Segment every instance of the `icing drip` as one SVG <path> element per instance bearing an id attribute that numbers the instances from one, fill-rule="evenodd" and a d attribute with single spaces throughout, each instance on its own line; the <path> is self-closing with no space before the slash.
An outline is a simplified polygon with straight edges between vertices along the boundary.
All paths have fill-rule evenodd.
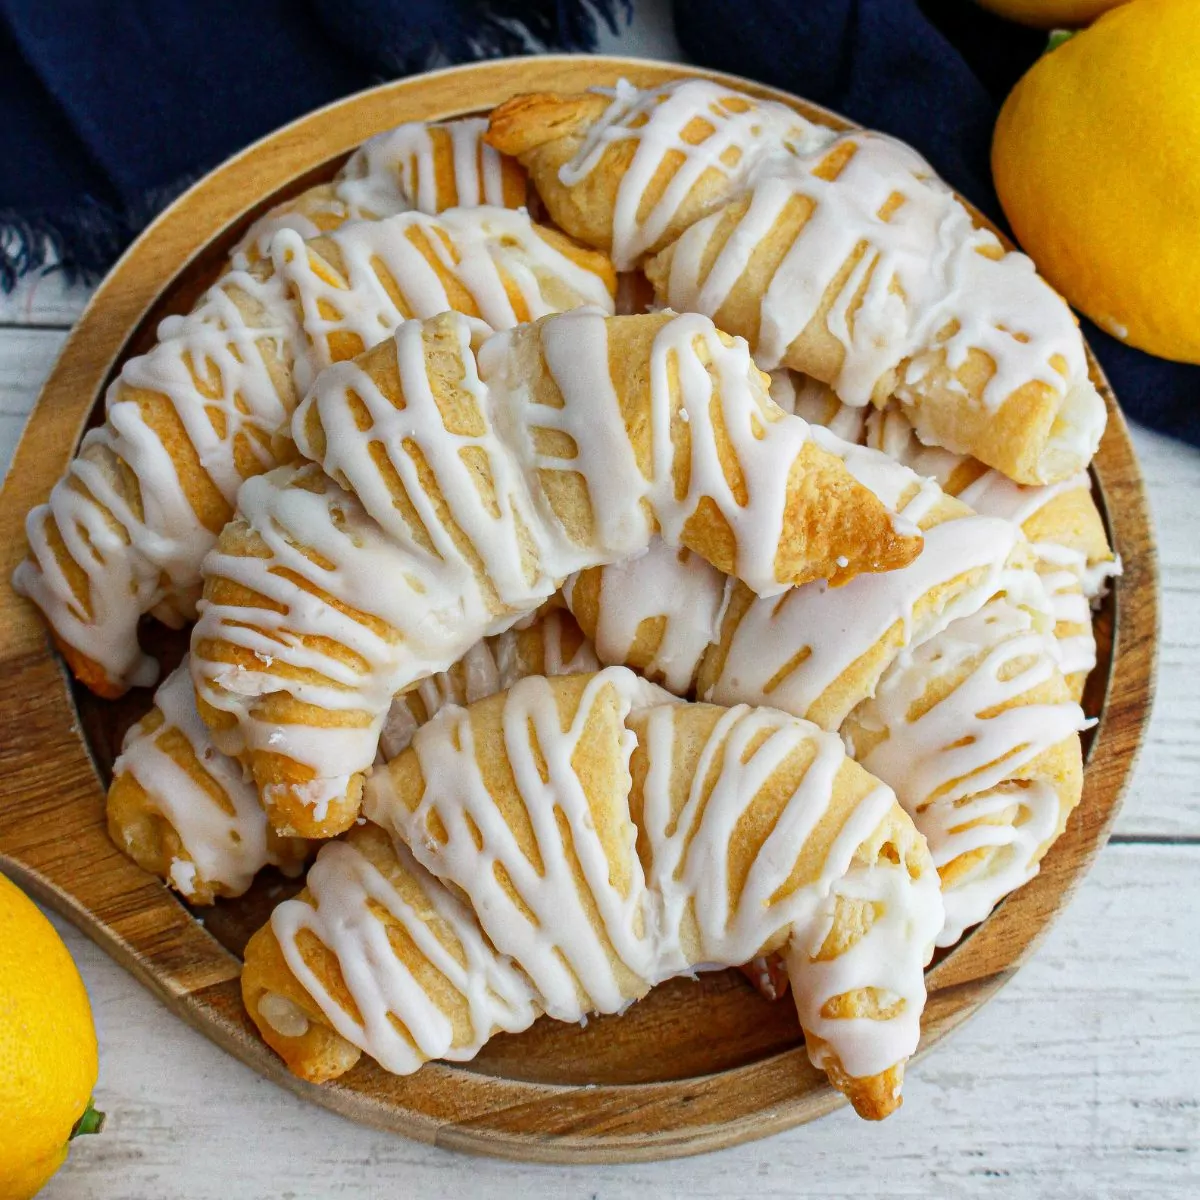
<path id="1" fill-rule="evenodd" d="M 1096 664 L 1096 647 L 1089 601 L 1101 597 L 1107 580 L 1120 574 L 1120 564 L 1114 560 L 1103 560 L 1091 565 L 1085 550 L 1042 538 L 1030 542 L 1040 576 L 1049 596 L 1056 624 L 1061 669 L 1064 675 L 1090 672 Z M 995 471 L 988 471 L 961 493 L 961 498 L 979 511 L 1002 517 L 1019 527 L 1026 525 L 1042 510 L 1058 497 L 1077 490 L 1090 490 L 1090 481 L 1085 471 L 1057 484 L 1028 488 L 1017 484 Z"/>
<path id="2" fill-rule="evenodd" d="M 603 116 L 590 127 L 576 156 L 559 170 L 560 182 L 568 188 L 583 182 L 599 165 L 609 147 L 621 141 L 636 141 L 637 147 L 618 187 L 612 226 L 612 255 L 618 270 L 631 270 L 668 232 L 684 204 L 707 175 L 714 173 L 723 178 L 711 203 L 717 203 L 740 190 L 763 159 L 819 144 L 833 137 L 828 131 L 813 125 L 783 105 L 753 99 L 706 80 L 676 81 L 652 90 L 639 90 L 622 79 L 613 90 L 595 89 L 613 98 Z M 647 207 L 650 188 L 668 158 L 680 161 L 662 195 Z M 697 121 L 704 121 L 713 131 L 696 144 L 688 139 Z"/>
<path id="3" fill-rule="evenodd" d="M 438 881 L 425 872 L 402 845 L 395 845 L 396 867 L 420 893 L 421 903 L 417 908 L 352 843 L 334 842 L 324 845 L 306 879 L 312 902 L 298 898 L 277 905 L 270 921 L 290 969 L 342 1037 L 363 1048 L 388 1071 L 406 1075 L 430 1058 L 470 1059 L 496 1030 L 518 1031 L 528 1027 L 538 1014 L 534 995 L 524 974 L 492 949 L 473 912 Z M 397 955 L 388 937 L 388 928 L 372 911 L 376 905 L 390 915 L 449 987 L 468 1003 L 470 1040 L 456 1047 L 450 1017 Z M 297 948 L 300 933 L 309 932 L 337 954 L 341 975 L 362 1020 L 357 1020 L 333 998 Z M 429 924 L 431 915 L 447 926 L 457 945 L 445 946 Z M 399 1029 L 391 1014 L 403 1018 Z"/>
<path id="4" fill-rule="evenodd" d="M 1029 612 L 1000 596 L 970 616 L 955 621 L 938 635 L 899 659 L 881 681 L 874 699 L 866 702 L 854 717 L 864 729 L 885 731 L 887 736 L 859 759 L 866 768 L 892 785 L 924 835 L 939 867 L 980 846 L 995 848 L 963 888 L 946 888 L 947 923 L 938 944 L 952 945 L 966 928 L 981 921 L 1001 898 L 1036 874 L 1039 857 L 1060 824 L 1063 802 L 1054 786 L 1035 779 L 1032 787 L 1012 783 L 1031 760 L 1086 726 L 1082 711 L 1075 702 L 1020 703 L 1021 696 L 1057 675 L 1057 660 Z M 931 687 L 975 661 L 965 679 L 923 713 L 918 703 Z M 995 824 L 979 822 L 1012 804 L 1019 815 Z"/>
<path id="5" fill-rule="evenodd" d="M 563 407 L 529 406 L 506 417 L 509 425 L 535 431 L 548 430 L 568 435 L 570 452 L 537 452 L 533 433 L 513 434 L 529 473 L 570 470 L 584 476 L 593 511 L 594 545 L 583 549 L 567 541 L 560 547 L 564 558 L 576 557 L 572 570 L 641 553 L 654 530 L 652 516 L 666 542 L 679 546 L 687 523 L 704 498 L 714 503 L 736 537 L 735 574 L 760 595 L 776 594 L 788 586 L 777 579 L 775 562 L 785 517 L 790 468 L 811 434 L 807 422 L 781 414 L 771 403 L 742 339 L 725 342 L 709 319 L 695 314 L 676 315 L 655 334 L 649 364 L 650 463 L 644 473 L 630 441 L 609 366 L 609 327 L 602 314 L 577 309 L 541 326 L 543 357 L 564 399 Z M 489 340 L 480 353 L 480 374 L 510 402 L 523 400 L 528 389 L 524 379 L 501 379 L 509 338 L 503 334 Z M 688 426 L 690 447 L 686 493 L 679 494 L 673 464 L 672 419 L 677 413 Z M 720 458 L 722 441 L 732 448 L 748 493 L 743 502 L 734 491 Z"/>
<path id="6" fill-rule="evenodd" d="M 17 566 L 12 583 L 44 612 L 58 635 L 100 665 L 110 680 L 143 686 L 153 682 L 158 667 L 138 647 L 136 629 L 141 615 L 174 599 L 179 609 L 174 625 L 193 616 L 191 593 L 198 589 L 200 561 L 216 537 L 198 516 L 159 425 L 151 425 L 135 393 L 146 391 L 165 398 L 207 480 L 231 509 L 242 479 L 238 456 L 264 470 L 274 462 L 273 440 L 286 422 L 292 401 L 272 376 L 270 361 L 288 369 L 296 324 L 279 282 L 236 270 L 224 276 L 186 317 L 169 317 L 159 325 L 157 346 L 126 364 L 106 395 L 106 423 L 85 435 L 80 450 L 45 504 L 32 509 L 25 524 L 31 557 Z M 58 531 L 70 560 L 86 573 L 86 595 L 78 598 L 50 535 Z M 122 462 L 134 476 L 132 487 Z"/>
<path id="7" fill-rule="evenodd" d="M 481 318 L 494 329 L 504 329 L 558 310 L 568 295 L 574 304 L 592 304 L 611 314 L 614 303 L 602 276 L 552 247 L 526 213 L 494 207 L 449 210 L 436 217 L 417 212 L 347 224 L 328 236 L 344 260 L 344 278 L 330 278 L 329 267 L 312 257 L 299 234 L 288 230 L 275 235 L 270 256 L 298 306 L 309 348 L 308 366 L 314 373 L 335 360 L 329 343 L 335 335 L 353 335 L 365 350 L 381 341 L 404 321 L 458 309 Z"/>
<path id="8" fill-rule="evenodd" d="M 589 643 L 582 639 L 570 654 L 566 653 L 565 637 L 572 622 L 560 609 L 549 613 L 532 627 L 538 638 L 537 652 L 530 656 L 522 649 L 522 632 L 514 628 L 476 643 L 452 669 L 425 678 L 411 691 L 395 699 L 386 718 L 380 740 L 380 748 L 385 758 L 393 758 L 406 749 L 418 728 L 449 704 L 465 705 L 506 690 L 527 674 L 536 673 L 551 677 L 597 670 L 601 666 Z"/>
<path id="9" fill-rule="evenodd" d="M 1047 458 L 1086 462 L 1094 452 L 1104 425 L 1104 407 L 1088 378 L 1081 337 L 1065 303 L 1037 274 L 1027 256 L 1005 252 L 993 232 L 975 226 L 968 211 L 914 150 L 879 133 L 848 133 L 790 156 L 769 160 L 750 180 L 749 202 L 734 231 L 711 260 L 707 252 L 712 235 L 725 216 L 719 211 L 692 225 L 675 243 L 661 299 L 676 308 L 717 314 L 749 267 L 753 253 L 797 203 L 809 205 L 809 213 L 761 296 L 756 357 L 765 370 L 788 364 L 789 348 L 815 322 L 841 346 L 840 364 L 828 380 L 846 403 L 864 405 L 895 379 L 897 396 L 920 409 L 941 362 L 955 372 L 973 350 L 987 354 L 995 368 L 976 399 L 991 413 L 1030 381 L 1044 384 L 1059 400 L 1058 418 L 1046 449 Z M 968 399 L 963 386 L 952 379 L 948 390 Z"/>
<path id="10" fill-rule="evenodd" d="M 390 781 L 386 773 L 372 777 L 366 788 L 364 814 L 407 844 L 426 869 L 464 890 L 493 946 L 519 963 L 536 987 L 540 1006 L 555 1019 L 575 1021 L 586 1011 L 616 1012 L 631 998 L 619 968 L 636 979 L 634 995 L 642 994 L 655 980 L 655 943 L 647 918 L 645 889 L 637 859 L 633 858 L 633 878 L 625 894 L 611 881 L 609 859 L 595 823 L 585 787 L 572 762 L 599 694 L 612 690 L 612 671 L 592 676 L 569 727 L 563 731 L 553 691 L 542 676 L 523 679 L 508 692 L 503 711 L 504 752 L 522 800 L 536 848 L 536 861 L 529 859 L 487 788 L 469 712 L 450 707 L 416 733 L 411 746 L 428 786 L 416 810 L 388 802 Z M 663 696 L 651 685 L 620 672 L 622 718 L 635 701 L 653 702 Z M 600 928 L 594 927 L 584 896 L 593 901 Z M 635 740 L 627 734 L 622 749 L 626 762 Z M 631 847 L 637 831 L 627 823 L 627 841 Z M 446 833 L 435 839 L 432 822 Z"/>
<path id="11" fill-rule="evenodd" d="M 706 651 L 717 640 L 734 581 L 693 552 L 674 550 L 655 539 L 645 554 L 607 566 L 601 571 L 597 618 L 593 641 L 600 661 L 609 664 L 627 664 L 644 620 L 662 620 L 662 637 L 648 662 L 638 664 L 643 674 L 678 695 L 689 693 Z M 563 585 L 563 596 L 571 608 L 576 576 Z"/>
<path id="12" fill-rule="evenodd" d="M 332 185 L 315 188 L 274 208 L 252 225 L 234 250 L 234 265 L 243 266 L 254 257 L 267 257 L 274 234 L 282 230 L 293 230 L 306 240 L 347 221 L 365 219 L 376 220 L 413 210 L 433 215 L 449 207 L 506 206 L 503 158 L 482 140 L 488 124 L 485 118 L 469 118 L 441 123 L 410 122 L 371 137 L 351 155 Z M 449 158 L 453 193 L 440 197 L 438 189 L 439 161 Z"/>
<path id="13" fill-rule="evenodd" d="M 809 716 L 814 707 L 898 622 L 903 622 L 903 646 L 929 639 L 958 616 L 976 610 L 1004 586 L 1006 570 L 1019 536 L 1010 524 L 997 519 L 968 514 L 927 528 L 922 553 L 907 567 L 877 575 L 861 575 L 835 590 L 820 582 L 791 590 L 776 602 L 752 601 L 734 630 L 722 668 L 703 698 L 725 703 L 770 704 L 799 716 Z M 969 572 L 979 572 L 979 578 L 969 587 L 959 588 L 916 625 L 915 610 L 922 597 Z M 828 716 L 834 729 L 861 695 L 861 690 Z"/>
<path id="14" fill-rule="evenodd" d="M 885 1070 L 915 1051 L 925 996 L 922 968 L 942 918 L 938 884 L 931 870 L 912 880 L 906 867 L 881 860 L 871 865 L 853 862 L 857 850 L 886 819 L 896 799 L 882 784 L 860 800 L 846 817 L 815 878 L 793 891 L 789 886 L 797 855 L 829 814 L 837 775 L 847 757 L 839 738 L 777 711 L 740 706 L 725 711 L 698 761 L 685 805 L 672 822 L 671 789 L 675 727 L 673 710 L 660 708 L 647 715 L 645 750 L 650 766 L 645 785 L 643 822 L 654 862 L 647 881 L 661 900 L 665 966 L 677 971 L 685 968 L 676 934 L 689 907 L 695 918 L 704 961 L 738 963 L 752 959 L 780 928 L 789 928 L 787 959 L 794 995 L 804 1029 L 828 1041 L 850 1076 L 868 1076 Z M 736 827 L 751 803 L 798 745 L 816 742 L 816 756 L 757 854 L 731 907 L 729 874 Z M 859 942 L 829 961 L 814 961 L 832 924 L 838 896 L 880 906 L 882 912 Z M 829 1000 L 869 987 L 899 1000 L 898 1013 L 887 1020 L 833 1019 L 821 1015 Z"/>
<path id="15" fill-rule="evenodd" d="M 147 792 L 151 804 L 174 828 L 189 862 L 176 860 L 171 869 L 171 883 L 185 895 L 193 896 L 197 878 L 237 896 L 246 890 L 260 868 L 278 861 L 268 840 L 266 818 L 253 783 L 244 779 L 239 764 L 216 751 L 196 710 L 193 690 L 186 660 L 157 689 L 153 703 L 163 716 L 163 723 L 147 734 L 140 723 L 131 728 L 112 770 L 115 778 L 127 773 Z M 184 736 L 207 780 L 204 785 L 163 747 L 164 738 L 173 732 Z M 215 798 L 212 788 L 219 789 L 223 800 Z"/>
<path id="16" fill-rule="evenodd" d="M 534 841 L 540 869 L 521 850 L 511 825 L 488 790 L 470 713 L 451 706 L 418 732 L 412 742 L 425 790 L 414 810 L 399 799 L 389 771 L 376 772 L 367 783 L 365 811 L 429 870 L 465 893 L 492 945 L 518 963 L 535 985 L 538 1005 L 561 1020 L 576 1021 L 589 1011 L 618 1011 L 652 984 L 699 967 L 746 962 L 779 937 L 790 942 L 789 968 L 802 1020 L 852 1076 L 884 1072 L 915 1050 L 925 993 L 922 970 L 943 917 L 938 881 L 932 868 L 914 871 L 868 849 L 890 833 L 896 798 L 881 784 L 849 804 L 836 783 L 847 759 L 840 739 L 776 711 L 741 707 L 724 712 L 705 742 L 678 819 L 673 819 L 673 790 L 679 788 L 678 723 L 689 711 L 628 670 L 608 668 L 591 679 L 565 731 L 550 682 L 527 678 L 508 692 L 501 716 L 504 748 Z M 632 869 L 627 890 L 618 889 L 573 763 L 594 705 L 614 689 L 619 696 L 623 759 L 635 745 L 627 720 L 638 713 L 648 767 L 641 792 L 646 874 L 633 854 L 634 828 L 626 827 Z M 816 754 L 755 857 L 735 898 L 728 895 L 738 825 L 788 757 L 811 746 Z M 842 901 L 869 905 L 875 917 L 864 936 L 833 957 L 819 954 Z M 872 988 L 895 1002 L 887 1019 L 837 1018 L 824 1015 L 831 999 Z M 340 919 L 330 913 L 323 938 L 352 976 L 370 968 L 359 936 L 339 937 Z M 797 860 L 815 837 L 829 844 L 822 861 L 798 887 L 792 878 Z M 339 1024 L 339 1031 L 378 1058 L 373 1042 Z M 684 924 L 693 918 L 700 944 L 685 948 Z M 340 1020 L 336 1004 L 312 991 L 332 1021 Z M 919 863 L 924 852 L 913 836 L 910 848 Z M 595 918 L 581 905 L 590 895 Z"/>

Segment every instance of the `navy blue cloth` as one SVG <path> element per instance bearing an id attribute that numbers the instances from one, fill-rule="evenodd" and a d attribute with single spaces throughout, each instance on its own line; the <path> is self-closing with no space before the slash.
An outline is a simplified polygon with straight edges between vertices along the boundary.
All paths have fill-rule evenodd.
<path id="1" fill-rule="evenodd" d="M 614 27 L 630 0 L 0 0 L 0 288 L 44 262 L 49 247 L 68 270 L 94 275 L 103 270 L 162 205 L 197 175 L 285 121 L 351 91 L 440 62 L 523 52 L 530 44 L 582 50 L 595 46 L 596 13 Z M 916 145 L 955 187 L 1003 224 L 988 168 L 991 133 L 1002 97 L 1045 48 L 1045 34 L 1020 28 L 959 0 L 675 0 L 677 36 L 689 60 L 792 90 Z M 1086 333 L 1131 416 L 1200 446 L 1200 367 L 1165 362 L 1129 348 L 1085 322 Z"/>

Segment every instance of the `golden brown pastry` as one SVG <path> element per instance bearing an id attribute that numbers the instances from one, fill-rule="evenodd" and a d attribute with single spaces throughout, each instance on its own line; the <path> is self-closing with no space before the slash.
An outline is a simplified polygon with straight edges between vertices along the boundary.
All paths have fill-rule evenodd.
<path id="1" fill-rule="evenodd" d="M 706 80 L 680 80 L 642 91 L 621 80 L 615 88 L 568 95 L 540 93 L 517 96 L 492 111 L 487 142 L 523 163 L 554 222 L 574 236 L 611 254 L 619 270 L 633 270 L 643 258 L 670 243 L 698 219 L 742 190 L 765 159 L 827 140 L 830 134 L 788 108 Z"/>
<path id="2" fill-rule="evenodd" d="M 1086 467 L 1097 447 L 1107 419 L 1104 402 L 1089 379 L 1082 338 L 1068 306 L 1019 253 L 1007 252 L 993 232 L 976 226 L 969 212 L 913 150 L 881 134 L 857 131 L 778 161 L 757 173 L 747 190 L 690 227 L 646 265 L 661 303 L 710 315 L 723 328 L 746 337 L 764 369 L 787 366 L 829 383 L 843 401 L 859 406 L 897 398 L 922 441 L 974 456 L 1022 484 L 1049 484 L 1070 478 Z"/>
<path id="3" fill-rule="evenodd" d="M 309 847 L 300 839 L 280 837 L 268 824 L 253 782 L 244 777 L 241 765 L 218 752 L 196 710 L 194 693 L 186 660 L 158 687 L 152 709 L 127 732 L 107 796 L 108 829 L 114 842 L 140 866 L 164 880 L 194 905 L 211 905 L 217 897 L 240 897 L 261 868 L 272 864 L 293 875 L 301 872 Z"/>
<path id="4" fill-rule="evenodd" d="M 499 328 L 584 303 L 611 309 L 615 278 L 608 260 L 532 223 L 526 214 L 480 207 L 455 210 L 436 218 L 413 212 L 376 222 L 356 221 L 305 243 L 294 229 L 275 233 L 270 258 L 249 269 L 229 271 L 187 315 L 164 320 L 156 347 L 126 363 L 106 396 L 106 422 L 88 433 L 67 474 L 27 520 L 30 555 L 17 569 L 13 584 L 41 609 L 73 671 L 91 690 L 108 697 L 153 680 L 157 665 L 139 650 L 137 623 L 146 612 L 175 627 L 194 616 L 202 560 L 231 516 L 241 482 L 295 457 L 288 426 L 294 407 L 317 370 L 383 340 L 402 320 L 457 309 Z"/>
<path id="5" fill-rule="evenodd" d="M 846 470 L 836 443 L 774 407 L 743 343 L 726 338 L 703 317 L 666 315 L 611 318 L 581 310 L 478 341 L 482 331 L 459 315 L 406 324 L 374 351 L 324 372 L 292 425 L 301 451 L 317 465 L 259 476 L 242 487 L 239 512 L 206 562 L 205 604 L 191 644 L 201 712 L 223 749 L 250 764 L 275 828 L 307 837 L 330 836 L 347 827 L 358 811 L 359 773 L 371 764 L 390 697 L 456 661 L 474 642 L 535 610 L 575 569 L 640 553 L 654 534 L 694 550 L 764 594 L 819 575 L 840 579 L 905 563 L 917 552 L 921 538 Z"/>
<path id="6" fill-rule="evenodd" d="M 542 1012 L 564 1021 L 620 1010 L 659 981 L 701 965 L 735 964 L 758 952 L 782 950 L 810 1056 L 866 1117 L 880 1119 L 899 1105 L 904 1062 L 916 1046 L 924 997 L 923 967 L 942 919 L 936 878 L 924 844 L 888 790 L 851 761 L 837 738 L 776 711 L 680 704 L 626 670 L 612 669 L 593 675 L 526 679 L 502 696 L 442 713 L 417 733 L 411 748 L 371 778 L 365 806 L 370 822 L 323 848 L 300 896 L 281 905 L 247 947 L 242 996 L 257 1027 L 294 1073 L 317 1082 L 340 1075 L 365 1051 L 389 1071 L 409 1074 L 431 1058 L 471 1059 L 495 1031 L 524 1029 Z"/>
<path id="7" fill-rule="evenodd" d="M 525 173 L 515 160 L 501 155 L 484 141 L 487 119 L 470 117 L 443 122 L 409 122 L 374 136 L 357 149 L 332 181 L 316 185 L 276 205 L 254 223 L 234 249 L 234 265 L 244 266 L 269 256 L 271 239 L 280 229 L 291 229 L 308 239 L 333 231 L 349 220 L 380 219 L 410 210 L 436 215 L 450 208 L 489 205 L 514 209 L 523 207 L 528 197 Z"/>

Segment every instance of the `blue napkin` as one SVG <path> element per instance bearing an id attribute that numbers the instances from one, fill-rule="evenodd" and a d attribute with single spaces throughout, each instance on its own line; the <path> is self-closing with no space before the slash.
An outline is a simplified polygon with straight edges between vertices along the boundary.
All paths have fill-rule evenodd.
<path id="1" fill-rule="evenodd" d="M 19 275 L 45 264 L 50 249 L 66 270 L 93 276 L 105 269 L 144 224 L 188 182 L 252 140 L 306 111 L 385 78 L 422 69 L 431 63 L 524 52 L 530 44 L 580 50 L 594 47 L 597 15 L 614 28 L 630 0 L 107 0 L 0 0 L 0 288 L 9 289 Z M 988 165 L 991 131 L 1004 94 L 1045 48 L 1045 34 L 1020 28 L 957 0 L 674 0 L 677 36 L 689 60 L 787 88 L 915 145 L 957 189 L 1002 223 Z M 1200 446 L 1200 367 L 1171 363 L 1130 349 L 1085 321 L 1084 330 L 1130 415 Z"/>

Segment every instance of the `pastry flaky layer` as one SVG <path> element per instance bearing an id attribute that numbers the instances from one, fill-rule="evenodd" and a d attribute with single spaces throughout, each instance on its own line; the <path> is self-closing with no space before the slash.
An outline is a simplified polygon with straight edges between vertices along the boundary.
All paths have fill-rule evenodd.
<path id="1" fill-rule="evenodd" d="M 291 229 L 307 239 L 328 233 L 350 220 L 376 220 L 409 210 L 434 215 L 455 207 L 472 208 L 486 205 L 514 209 L 526 206 L 528 188 L 525 171 L 514 159 L 503 156 L 483 140 L 488 125 L 485 118 L 463 118 L 444 122 L 409 122 L 369 138 L 354 152 L 332 182 L 314 186 L 272 208 L 252 225 L 233 252 L 233 262 L 240 266 L 269 256 L 272 237 L 281 229 Z"/>
<path id="2" fill-rule="evenodd" d="M 921 443 L 903 410 L 894 403 L 873 411 L 844 406 L 829 387 L 782 370 L 772 375 L 772 396 L 784 409 L 830 429 L 844 439 L 878 450 L 922 475 L 935 478 L 944 489 L 983 515 L 1001 518 L 1020 529 L 1027 539 L 1034 566 L 1051 601 L 1061 668 L 1074 699 L 1081 700 L 1088 675 L 1096 663 L 1096 648 L 1090 607 L 1100 599 L 1110 579 L 1121 572 L 1109 543 L 1103 519 L 1092 496 L 1091 481 L 1085 471 L 1052 485 L 1022 486 L 973 458 Z"/>
<path id="3" fill-rule="evenodd" d="M 293 875 L 301 873 L 309 849 L 301 839 L 279 837 L 268 823 L 253 782 L 245 777 L 240 764 L 217 751 L 198 712 L 186 660 L 158 687 L 151 710 L 125 736 L 121 755 L 116 760 L 107 799 L 108 829 L 114 843 L 142 867 L 161 878 L 194 904 L 207 905 L 219 898 L 243 895 L 260 869 L 272 864 Z"/>
<path id="4" fill-rule="evenodd" d="M 602 662 L 630 665 L 674 692 L 724 704 L 770 705 L 844 735 L 866 766 L 891 785 L 931 844 L 947 891 L 947 922 L 940 944 L 952 944 L 1014 888 L 1030 878 L 1082 793 L 1079 732 L 1087 723 L 1065 674 L 1074 637 L 1061 642 L 1061 596 L 1049 594 L 1043 569 L 1045 545 L 1032 545 L 1023 534 L 1021 505 L 986 517 L 881 452 L 865 448 L 845 461 L 924 532 L 923 551 L 910 565 L 885 574 L 859 577 L 838 590 L 814 582 L 773 598 L 759 598 L 700 559 L 656 543 L 642 558 L 578 573 L 562 591 Z M 1006 490 L 1022 490 L 990 472 Z"/>
<path id="5" fill-rule="evenodd" d="M 114 843 L 142 867 L 156 875 L 196 906 L 244 894 L 260 869 L 274 865 L 289 874 L 298 873 L 313 847 L 302 839 L 282 837 L 269 825 L 255 784 L 239 762 L 218 750 L 197 711 L 195 695 L 186 659 L 157 689 L 152 710 L 127 732 L 107 796 L 108 828 Z M 381 749 L 391 758 L 407 747 L 415 730 L 448 704 L 466 704 L 495 694 L 530 674 L 551 676 L 594 670 L 600 665 L 578 625 L 565 609 L 554 608 L 519 628 L 508 629 L 473 646 L 460 661 L 392 702 L 383 727 Z"/>
<path id="6" fill-rule="evenodd" d="M 415 734 L 411 748 L 371 776 L 365 802 L 369 822 L 322 849 L 300 896 L 281 905 L 247 946 L 241 987 L 251 1018 L 294 1073 L 317 1082 L 341 1075 L 365 1052 L 391 1072 L 410 1073 L 432 1058 L 470 1059 L 495 1032 L 524 1030 L 541 1012 L 565 1021 L 620 1011 L 658 982 L 701 966 L 735 965 L 761 952 L 782 951 L 810 1055 L 864 1116 L 879 1119 L 898 1107 L 905 1061 L 916 1048 L 925 993 L 922 973 L 943 918 L 937 876 L 923 842 L 889 790 L 848 758 L 838 738 L 774 710 L 682 704 L 624 669 L 595 674 L 527 679 L 499 697 L 444 711 Z"/>
<path id="7" fill-rule="evenodd" d="M 457 309 L 498 329 L 586 303 L 612 310 L 615 275 L 607 258 L 531 221 L 527 214 L 492 206 L 453 209 L 438 216 L 395 210 L 411 206 L 402 187 L 386 181 L 394 210 L 382 220 L 327 221 L 311 229 L 302 221 L 279 221 L 253 263 L 244 253 L 186 316 L 170 317 L 159 326 L 157 343 L 148 353 L 127 361 L 105 397 L 105 423 L 88 433 L 66 475 L 26 521 L 30 555 L 15 573 L 14 585 L 40 607 L 75 674 L 91 689 L 108 697 L 153 680 L 157 667 L 138 647 L 137 624 L 147 612 L 175 628 L 195 615 L 201 561 L 234 511 L 237 492 L 244 480 L 295 458 L 288 421 L 316 372 L 375 345 L 405 320 Z M 364 148 L 364 169 L 353 185 L 368 190 L 388 174 L 389 154 Z M 448 164 L 448 149 L 432 155 L 431 163 Z M 413 196 L 420 197 L 424 175 L 417 170 Z"/>
<path id="8" fill-rule="evenodd" d="M 849 470 L 840 443 L 775 407 L 743 341 L 728 338 L 702 316 L 665 314 L 611 318 L 582 309 L 494 335 L 457 313 L 406 324 L 373 351 L 324 371 L 292 420 L 297 446 L 313 462 L 251 479 L 241 489 L 238 512 L 205 562 L 204 601 L 192 641 L 192 669 L 203 715 L 221 748 L 249 765 L 277 830 L 306 837 L 330 836 L 347 827 L 358 813 L 361 774 L 372 762 L 391 697 L 448 667 L 478 641 L 536 610 L 574 570 L 640 554 L 654 536 L 694 551 L 764 595 L 819 576 L 840 579 L 904 564 L 920 550 L 920 530 L 899 518 Z"/>
<path id="9" fill-rule="evenodd" d="M 833 133 L 781 108 L 709 83 L 686 80 L 643 92 L 623 84 L 612 93 L 521 96 L 494 111 L 488 140 L 521 159 L 558 225 L 591 244 L 611 249 L 619 265 L 631 265 L 653 252 L 644 266 L 661 304 L 711 315 L 722 328 L 746 337 L 764 369 L 788 366 L 830 383 L 844 401 L 859 406 L 896 396 L 924 441 L 973 455 L 1023 484 L 1051 483 L 1074 476 L 1093 456 L 1105 426 L 1106 407 L 1089 378 L 1082 339 L 1069 308 L 1021 254 L 1008 252 L 993 233 L 976 225 L 967 209 L 914 150 L 883 135 L 869 132 Z"/>

